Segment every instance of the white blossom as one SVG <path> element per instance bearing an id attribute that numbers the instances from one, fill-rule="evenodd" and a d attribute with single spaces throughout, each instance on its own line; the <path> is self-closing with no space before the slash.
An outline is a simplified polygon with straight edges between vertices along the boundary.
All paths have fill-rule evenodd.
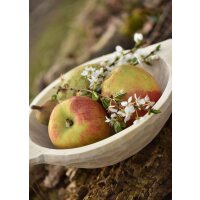
<path id="1" fill-rule="evenodd" d="M 123 52 L 124 49 L 120 46 L 119 45 L 115 47 L 116 51 L 120 53 Z"/>
<path id="2" fill-rule="evenodd" d="M 119 114 L 123 117 L 125 117 L 124 121 L 125 123 L 129 120 L 130 120 L 132 113 L 136 112 L 135 111 L 135 109 L 134 106 L 130 103 L 132 103 L 132 96 L 130 96 L 127 101 L 123 101 L 121 102 L 121 106 L 125 107 L 124 110 L 124 112 L 120 111 L 118 111 L 118 115 Z"/>
<path id="3" fill-rule="evenodd" d="M 86 67 L 81 74 L 83 76 L 88 76 L 88 74 L 94 72 L 95 70 L 95 68 L 91 67 Z"/>
<path id="4" fill-rule="evenodd" d="M 159 55 L 152 55 L 151 58 L 153 60 L 158 60 L 160 58 Z"/>
<path id="5" fill-rule="evenodd" d="M 125 113 L 126 115 L 124 121 L 125 123 L 130 120 L 132 113 L 136 112 L 135 111 L 135 109 L 133 105 L 129 105 L 125 107 Z"/>
<path id="6" fill-rule="evenodd" d="M 127 101 L 123 101 L 122 100 L 121 105 L 125 107 L 126 105 L 127 107 L 128 103 Z"/>
<path id="7" fill-rule="evenodd" d="M 137 106 L 140 107 L 140 106 L 145 104 L 145 99 L 143 98 L 142 100 L 139 96 L 138 98 L 136 94 L 134 94 L 135 101 Z"/>
<path id="8" fill-rule="evenodd" d="M 106 118 L 105 122 L 110 123 L 111 121 L 111 119 L 106 116 L 104 117 Z"/>
<path id="9" fill-rule="evenodd" d="M 150 105 L 147 105 L 145 108 L 147 111 L 150 107 Z"/>
<path id="10" fill-rule="evenodd" d="M 100 69 L 97 69 L 93 67 L 86 67 L 81 74 L 83 76 L 87 78 L 90 83 L 89 88 L 90 86 L 90 89 L 98 91 L 101 89 L 101 83 L 103 82 L 104 78 L 104 70 L 102 66 Z"/>
<path id="11" fill-rule="evenodd" d="M 128 101 L 123 101 L 122 100 L 121 105 L 125 107 L 125 106 L 129 105 L 132 101 L 132 97 L 131 95 L 128 99 Z"/>
<path id="12" fill-rule="evenodd" d="M 134 36 L 134 42 L 135 40 L 136 44 L 140 44 L 141 43 L 143 39 L 143 35 L 140 33 L 135 33 Z"/>
<path id="13" fill-rule="evenodd" d="M 118 110 L 113 107 L 115 106 L 110 106 L 109 105 L 108 110 L 113 113 L 117 113 Z"/>
<path id="14" fill-rule="evenodd" d="M 117 115 L 118 114 L 114 113 L 110 115 L 112 116 L 111 117 L 112 119 L 117 117 Z"/>
<path id="15" fill-rule="evenodd" d="M 144 99 L 146 102 L 149 101 L 150 101 L 150 99 L 148 95 L 146 95 Z"/>
<path id="16" fill-rule="evenodd" d="M 117 114 L 122 116 L 123 117 L 127 116 L 125 115 L 127 114 L 123 111 L 118 111 Z"/>
<path id="17" fill-rule="evenodd" d="M 80 74 L 83 76 L 87 76 L 88 75 L 88 71 L 86 70 L 85 70 Z"/>
<path id="18" fill-rule="evenodd" d="M 136 105 L 139 107 L 140 110 L 140 106 L 144 106 L 143 107 L 145 106 L 146 111 L 147 110 L 155 104 L 155 102 L 150 100 L 149 96 L 147 95 L 146 94 L 145 98 L 136 97 L 138 96 L 135 94 L 134 95 Z"/>

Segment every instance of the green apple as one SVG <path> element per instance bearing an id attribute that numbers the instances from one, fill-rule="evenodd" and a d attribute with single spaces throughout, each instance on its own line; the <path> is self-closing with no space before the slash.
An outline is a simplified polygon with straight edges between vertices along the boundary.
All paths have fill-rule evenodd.
<path id="1" fill-rule="evenodd" d="M 69 88 L 80 89 L 88 89 L 89 85 L 89 82 L 85 76 L 84 78 L 81 74 L 86 67 L 92 67 L 98 69 L 101 67 L 99 64 L 91 64 L 84 66 L 80 66 L 73 69 L 68 72 L 66 77 L 64 77 L 64 80 L 61 86 L 67 84 Z M 71 97 L 77 95 L 73 92 L 75 91 L 65 90 L 60 90 L 58 93 L 57 98 L 59 101 L 60 102 L 61 102 Z"/>
<path id="2" fill-rule="evenodd" d="M 48 125 L 50 116 L 52 111 L 54 108 L 58 103 L 59 102 L 55 99 L 51 99 L 46 102 L 41 106 L 35 105 L 33 105 L 30 107 L 34 110 L 36 110 L 35 116 L 38 122 L 39 122 L 45 125 Z"/>
<path id="3" fill-rule="evenodd" d="M 54 145 L 58 148 L 72 148 L 79 147 L 93 143 L 101 140 L 110 136 L 111 136 L 112 132 L 111 128 L 105 121 L 106 112 L 101 105 L 97 102 L 88 97 L 82 96 L 74 96 L 62 102 L 55 107 L 50 117 L 48 128 L 49 135 L 50 139 Z"/>

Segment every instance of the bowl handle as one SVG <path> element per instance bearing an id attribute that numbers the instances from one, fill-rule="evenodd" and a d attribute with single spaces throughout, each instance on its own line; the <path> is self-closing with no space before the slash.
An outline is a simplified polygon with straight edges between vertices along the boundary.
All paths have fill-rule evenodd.
<path id="1" fill-rule="evenodd" d="M 43 154 L 44 150 L 40 147 L 35 144 L 30 140 L 29 141 L 29 164 L 31 165 L 35 165 L 44 163 L 44 158 Z"/>

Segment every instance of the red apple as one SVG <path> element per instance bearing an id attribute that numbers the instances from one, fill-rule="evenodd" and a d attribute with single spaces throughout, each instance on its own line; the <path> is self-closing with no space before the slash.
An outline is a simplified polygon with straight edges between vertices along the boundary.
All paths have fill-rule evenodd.
<path id="1" fill-rule="evenodd" d="M 48 129 L 50 139 L 55 146 L 59 148 L 71 148 L 78 147 L 90 144 L 101 140 L 110 136 L 112 132 L 110 127 L 105 121 L 106 112 L 101 105 L 97 102 L 88 97 L 80 96 L 74 96 L 64 101 L 56 106 L 51 114 Z"/>
<path id="2" fill-rule="evenodd" d="M 151 74 L 150 74 L 142 68 L 138 66 L 134 66 L 129 64 L 122 64 L 124 65 L 117 66 L 110 74 L 105 80 L 102 85 L 102 95 L 105 96 L 109 96 L 113 95 L 122 90 L 126 93 L 123 98 L 123 100 L 127 100 L 131 95 L 133 97 L 133 101 L 134 100 L 135 93 L 137 97 L 143 98 L 147 95 L 148 95 L 151 101 L 157 102 L 161 95 L 161 90 L 159 85 L 155 79 L 153 78 Z M 147 112 L 141 111 L 139 111 L 141 116 L 145 114 Z M 130 125 L 134 119 L 133 115 L 131 122 L 131 123 L 129 121 L 129 125 Z"/>

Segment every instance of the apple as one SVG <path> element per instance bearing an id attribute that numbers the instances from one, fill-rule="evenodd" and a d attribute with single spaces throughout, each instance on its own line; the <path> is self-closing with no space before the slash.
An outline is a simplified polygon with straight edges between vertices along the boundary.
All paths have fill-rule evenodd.
<path id="1" fill-rule="evenodd" d="M 115 94 L 121 90 L 122 90 L 126 93 L 123 100 L 127 100 L 129 96 L 134 96 L 135 92 L 138 97 L 144 98 L 147 94 L 149 96 L 151 101 L 155 101 L 155 102 L 160 98 L 161 94 L 161 90 L 159 85 L 155 79 L 153 78 L 151 74 L 150 74 L 142 68 L 138 66 L 134 66 L 129 64 L 122 64 L 124 65 L 117 66 L 108 76 L 104 81 L 102 84 L 102 95 L 105 96 L 110 96 Z"/>
<path id="2" fill-rule="evenodd" d="M 54 108 L 58 103 L 59 102 L 55 99 L 52 99 L 47 101 L 41 106 L 36 105 L 32 105 L 31 108 L 34 110 L 36 110 L 35 116 L 38 122 L 39 122 L 45 125 L 48 125 L 50 116 L 52 111 Z"/>
<path id="3" fill-rule="evenodd" d="M 89 64 L 85 66 L 80 66 L 73 69 L 68 72 L 66 78 L 64 75 L 64 80 L 61 86 L 67 84 L 69 88 L 80 89 L 88 89 L 89 85 L 89 80 L 88 82 L 87 78 L 83 77 L 81 74 L 86 67 L 92 67 L 97 69 L 101 67 L 99 64 Z M 57 98 L 59 101 L 60 102 L 61 102 L 71 97 L 77 95 L 73 92 L 75 91 L 65 90 L 60 90 L 58 93 Z"/>
<path id="4" fill-rule="evenodd" d="M 130 96 L 132 96 L 134 101 L 134 94 L 136 94 L 138 98 L 139 97 L 143 98 L 147 95 L 148 95 L 151 101 L 157 102 L 161 95 L 161 90 L 159 85 L 156 80 L 152 77 L 153 76 L 139 66 L 140 65 L 135 66 L 128 64 L 124 64 L 117 66 L 108 76 L 104 81 L 102 84 L 102 95 L 110 97 L 110 96 L 115 94 L 121 90 L 126 93 L 123 98 L 123 100 L 127 100 Z M 140 113 L 142 117 L 143 115 L 147 113 L 142 111 Z M 134 120 L 132 117 L 132 121 Z"/>
<path id="5" fill-rule="evenodd" d="M 49 135 L 50 139 L 54 145 L 58 148 L 72 148 L 79 147 L 93 143 L 101 140 L 110 136 L 111 136 L 112 132 L 111 128 L 105 121 L 106 112 L 101 105 L 97 102 L 88 97 L 82 96 L 74 96 L 62 102 L 55 107 L 50 117 L 48 128 Z"/>

